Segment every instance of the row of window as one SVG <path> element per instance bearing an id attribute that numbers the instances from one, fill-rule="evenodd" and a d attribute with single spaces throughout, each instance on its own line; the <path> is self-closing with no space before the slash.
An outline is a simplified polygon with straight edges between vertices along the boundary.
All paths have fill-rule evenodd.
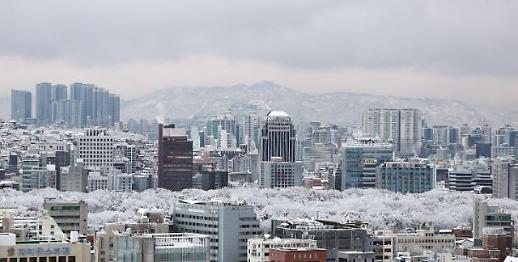
<path id="1" fill-rule="evenodd" d="M 13 258 L 0 258 L 0 262 L 76 262 L 76 257 L 74 256 L 61 256 L 57 257 L 33 257 Z"/>

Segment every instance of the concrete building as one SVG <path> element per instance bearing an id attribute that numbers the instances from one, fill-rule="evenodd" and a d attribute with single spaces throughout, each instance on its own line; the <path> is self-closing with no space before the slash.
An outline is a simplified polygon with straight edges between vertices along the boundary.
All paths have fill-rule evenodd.
<path id="1" fill-rule="evenodd" d="M 164 126 L 160 123 L 159 128 L 158 155 L 158 187 L 168 189 L 174 191 L 180 191 L 184 189 L 192 187 L 193 165 L 193 143 L 186 135 L 185 131 L 175 128 L 174 124 Z"/>
<path id="2" fill-rule="evenodd" d="M 48 215 L 52 217 L 56 222 L 64 233 L 68 234 L 72 231 L 77 231 L 81 234 L 86 234 L 87 232 L 88 220 L 87 222 L 88 212 L 88 206 L 86 202 L 82 200 L 78 201 L 64 201 L 53 199 L 45 199 L 42 207 L 48 211 Z"/>
<path id="3" fill-rule="evenodd" d="M 210 253 L 209 250 L 209 238 L 207 235 L 184 233 L 164 233 L 162 234 L 145 234 L 139 235 L 117 234 L 117 256 L 116 261 L 135 262 L 167 262 L 171 261 L 186 262 L 205 262 L 209 260 Z"/>
<path id="4" fill-rule="evenodd" d="M 505 231 L 512 241 L 514 234 L 514 223 L 510 213 L 503 212 L 501 208 L 497 206 L 491 206 L 485 201 L 475 197 L 474 201 L 473 218 L 473 238 L 481 240 L 483 237 L 485 229 L 490 230 L 490 229 L 501 228 Z"/>
<path id="5" fill-rule="evenodd" d="M 114 261 L 118 257 L 119 253 L 118 241 L 117 236 L 123 234 L 127 234 L 124 236 L 131 237 L 149 234 L 164 234 L 169 233 L 169 222 L 165 219 L 163 211 L 159 210 L 152 211 L 141 209 L 137 211 L 138 218 L 134 221 L 123 223 L 108 223 L 104 225 L 103 229 L 95 233 L 94 249 L 95 257 L 95 261 L 102 262 Z M 135 254 L 133 259 L 142 259 L 142 257 Z M 125 250 L 122 252 L 131 252 L 131 250 Z M 128 249 L 126 245 L 124 249 Z"/>
<path id="6" fill-rule="evenodd" d="M 426 227 L 415 232 L 403 233 L 397 233 L 396 236 L 395 252 L 409 252 L 412 254 L 421 254 L 425 251 L 432 251 L 437 253 L 454 252 L 456 245 L 456 239 L 451 230 L 437 230 L 432 226 L 430 227 Z"/>
<path id="7" fill-rule="evenodd" d="M 339 251 L 337 255 L 336 262 L 347 262 L 351 261 L 352 262 L 356 261 L 360 262 L 364 261 L 368 262 L 375 261 L 375 253 L 373 252 L 347 251 Z"/>
<path id="8" fill-rule="evenodd" d="M 108 176 L 103 175 L 99 172 L 90 172 L 88 176 L 88 186 L 87 190 L 88 192 L 92 192 L 98 190 L 109 190 L 109 180 Z"/>
<path id="9" fill-rule="evenodd" d="M 282 239 L 277 237 L 271 238 L 267 234 L 262 238 L 254 238 L 248 239 L 247 247 L 248 253 L 248 262 L 269 262 L 269 254 L 271 249 L 294 249 L 298 248 L 317 249 L 317 243 L 315 240 L 307 239 L 294 239 L 286 238 Z"/>
<path id="10" fill-rule="evenodd" d="M 261 161 L 261 171 L 260 176 L 259 185 L 264 188 L 281 188 L 298 186 L 302 186 L 303 162 L 283 162 L 280 157 L 273 157 L 268 161 Z"/>
<path id="11" fill-rule="evenodd" d="M 376 262 L 392 262 L 395 255 L 394 251 L 395 239 L 395 234 L 390 230 L 379 230 L 375 231 L 371 238 L 372 246 L 372 250 L 374 253 L 374 258 Z"/>
<path id="12" fill-rule="evenodd" d="M 317 247 L 327 249 L 327 261 L 335 261 L 338 251 L 361 251 L 363 252 L 371 250 L 369 235 L 364 224 L 360 223 L 350 223 L 344 224 L 332 221 L 316 220 L 308 220 L 286 221 L 272 220 L 272 231 L 274 236 L 282 238 L 309 239 L 317 240 Z"/>
<path id="13" fill-rule="evenodd" d="M 492 190 L 493 183 L 493 179 L 491 175 L 490 167 L 487 163 L 480 161 L 468 161 L 460 165 L 455 166 L 448 170 L 448 178 L 446 181 L 446 185 L 450 191 L 473 191 L 479 187 L 484 187 Z"/>
<path id="14" fill-rule="evenodd" d="M 90 262 L 90 245 L 86 243 L 78 242 L 52 241 L 42 240 L 16 241 L 16 235 L 9 233 L 0 233 L 0 261 L 19 262 L 45 261 L 52 262 Z"/>
<path id="15" fill-rule="evenodd" d="M 377 167 L 376 187 L 382 189 L 386 189 L 390 191 L 406 194 L 407 193 L 421 193 L 432 190 L 435 186 L 435 167 L 426 162 L 409 161 L 411 162 L 386 162 Z"/>
<path id="16" fill-rule="evenodd" d="M 20 123 L 24 123 L 28 120 L 32 118 L 32 96 L 31 92 L 23 90 L 11 90 L 11 119 L 16 121 Z"/>
<path id="17" fill-rule="evenodd" d="M 393 160 L 394 154 L 394 148 L 392 144 L 388 143 L 379 143 L 372 139 L 362 139 L 342 146 L 341 186 L 340 189 L 344 190 L 348 188 L 376 188 L 376 170 L 378 166 L 385 162 Z"/>
<path id="18" fill-rule="evenodd" d="M 274 248 L 270 250 L 269 262 L 326 262 L 326 250 L 318 248 Z"/>
<path id="19" fill-rule="evenodd" d="M 113 141 L 113 137 L 107 133 L 106 129 L 98 128 L 90 128 L 85 130 L 84 134 L 78 137 L 77 142 L 77 158 L 82 160 L 86 168 L 96 167 L 109 169 L 113 166 L 114 154 Z"/>
<path id="20" fill-rule="evenodd" d="M 14 214 L 18 212 L 17 208 L 11 212 L 2 212 L 1 217 L 0 233 L 14 233 L 17 241 L 22 241 L 38 239 L 39 240 L 52 240 L 61 241 L 66 239 L 66 235 L 62 231 L 53 218 L 49 216 L 35 217 L 27 217 L 17 216 Z"/>
<path id="21" fill-rule="evenodd" d="M 183 199 L 179 199 L 175 207 L 174 218 L 174 224 L 175 230 L 185 233 L 195 233 L 208 235 L 210 239 L 210 261 L 216 262 L 231 261 L 247 261 L 247 239 L 262 235 L 256 215 L 252 206 L 241 204 L 237 204 L 225 203 L 217 201 L 201 202 L 188 201 Z"/>
<path id="22" fill-rule="evenodd" d="M 498 198 L 509 198 L 514 200 L 518 200 L 518 163 L 515 159 L 509 158 L 498 158 L 493 161 L 492 168 L 491 172 L 493 177 L 493 195 Z"/>
<path id="23" fill-rule="evenodd" d="M 88 170 L 85 168 L 83 163 L 80 163 L 74 166 L 69 166 L 60 168 L 59 190 L 62 191 L 87 192 L 88 180 Z"/>

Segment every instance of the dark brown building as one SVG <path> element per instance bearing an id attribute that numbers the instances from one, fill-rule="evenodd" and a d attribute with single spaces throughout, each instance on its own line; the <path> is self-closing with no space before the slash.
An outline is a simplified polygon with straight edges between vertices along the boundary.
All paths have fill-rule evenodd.
<path id="1" fill-rule="evenodd" d="M 326 253 L 326 249 L 305 249 L 270 249 L 269 258 L 269 262 L 326 262 L 327 260 Z"/>
<path id="2" fill-rule="evenodd" d="M 159 127 L 158 163 L 158 187 L 175 191 L 180 191 L 184 189 L 192 187 L 193 165 L 193 144 L 191 140 L 189 140 L 185 134 L 178 133 L 178 129 L 175 129 L 174 124 L 164 125 L 160 124 Z"/>

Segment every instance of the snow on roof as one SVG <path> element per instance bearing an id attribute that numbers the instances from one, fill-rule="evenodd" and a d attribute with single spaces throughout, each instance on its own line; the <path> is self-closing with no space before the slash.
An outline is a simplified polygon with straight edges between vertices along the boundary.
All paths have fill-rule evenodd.
<path id="1" fill-rule="evenodd" d="M 270 117 L 289 117 L 289 116 L 286 112 L 282 111 L 270 111 L 267 116 Z"/>

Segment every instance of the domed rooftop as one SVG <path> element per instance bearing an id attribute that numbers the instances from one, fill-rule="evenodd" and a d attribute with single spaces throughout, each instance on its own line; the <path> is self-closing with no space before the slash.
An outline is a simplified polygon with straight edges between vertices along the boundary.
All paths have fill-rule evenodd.
<path id="1" fill-rule="evenodd" d="M 282 111 L 270 111 L 267 115 L 267 117 L 289 117 L 289 116 L 286 112 Z"/>

